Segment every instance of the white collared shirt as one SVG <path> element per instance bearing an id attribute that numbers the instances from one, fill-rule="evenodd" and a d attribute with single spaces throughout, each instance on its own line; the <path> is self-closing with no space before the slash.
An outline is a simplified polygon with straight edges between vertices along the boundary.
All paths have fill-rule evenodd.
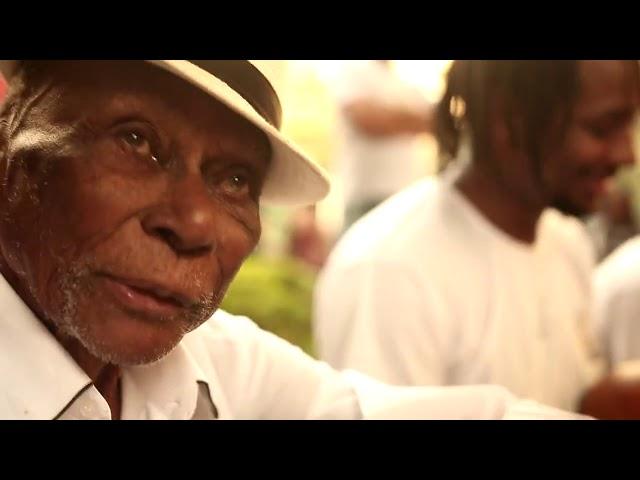
<path id="1" fill-rule="evenodd" d="M 248 319 L 218 311 L 209 321 L 190 334 L 166 357 L 151 365 L 123 369 L 122 380 L 122 419 L 356 419 L 365 418 L 420 419 L 572 418 L 569 414 L 518 400 L 503 388 L 491 386 L 445 388 L 437 387 L 389 387 L 354 372 L 338 373 L 324 363 L 316 361 L 278 337 L 260 329 Z M 88 377 L 0 275 L 0 419 L 111 419 L 109 406 Z"/>

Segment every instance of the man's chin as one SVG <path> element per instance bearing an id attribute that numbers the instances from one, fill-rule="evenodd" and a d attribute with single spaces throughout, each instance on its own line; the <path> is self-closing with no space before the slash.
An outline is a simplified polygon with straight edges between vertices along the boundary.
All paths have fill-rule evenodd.
<path id="1" fill-rule="evenodd" d="M 72 302 L 67 303 L 73 307 L 62 309 L 56 323 L 60 330 L 80 343 L 89 354 L 102 362 L 122 366 L 144 365 L 158 361 L 171 352 L 187 333 L 197 328 L 209 318 L 209 308 L 197 310 L 180 310 L 167 315 L 152 312 L 135 310 L 130 306 L 115 300 L 97 288 L 76 294 Z"/>
<path id="2" fill-rule="evenodd" d="M 180 342 L 184 336 L 192 328 L 187 328 L 186 323 L 180 321 L 150 322 L 132 318 L 127 315 L 102 316 L 102 321 L 87 325 L 77 325 L 65 328 L 68 334 L 76 339 L 89 354 L 102 362 L 125 367 L 143 365 L 156 362 L 171 352 Z"/>
<path id="3" fill-rule="evenodd" d="M 180 342 L 182 338 L 180 337 L 171 342 L 159 342 L 152 345 L 134 345 L 112 344 L 104 342 L 97 342 L 90 339 L 81 339 L 82 343 L 89 353 L 98 359 L 106 363 L 124 367 L 141 366 L 157 362 L 169 354 Z"/>

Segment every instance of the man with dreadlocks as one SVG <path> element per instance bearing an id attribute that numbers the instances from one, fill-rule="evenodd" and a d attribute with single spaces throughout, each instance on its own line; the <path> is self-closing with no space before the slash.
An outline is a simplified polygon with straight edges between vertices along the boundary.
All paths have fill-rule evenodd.
<path id="1" fill-rule="evenodd" d="M 442 153 L 452 161 L 439 177 L 422 181 L 391 198 L 356 224 L 335 248 L 317 286 L 314 324 L 320 355 L 336 367 L 357 369 L 391 383 L 419 385 L 501 384 L 522 396 L 567 409 L 596 408 L 598 398 L 583 395 L 603 374 L 598 352 L 589 332 L 589 286 L 594 257 L 585 232 L 575 217 L 590 212 L 617 168 L 633 162 L 632 125 L 639 103 L 639 63 L 628 61 L 455 61 L 448 75 L 448 86 L 437 112 L 437 136 Z M 594 391 L 611 391 L 612 381 L 608 380 Z"/>

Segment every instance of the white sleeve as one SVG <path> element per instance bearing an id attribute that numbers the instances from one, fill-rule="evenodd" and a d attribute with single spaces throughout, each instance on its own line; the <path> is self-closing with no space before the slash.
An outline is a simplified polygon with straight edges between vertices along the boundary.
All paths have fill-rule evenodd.
<path id="1" fill-rule="evenodd" d="M 439 296 L 434 294 L 428 286 L 407 267 L 383 262 L 374 262 L 354 267 L 345 272 L 333 272 L 330 278 L 323 278 L 316 291 L 315 324 L 318 345 L 321 357 L 338 369 L 355 369 L 389 384 L 410 385 L 439 385 L 447 383 L 448 358 L 454 350 L 452 343 L 455 337 L 453 315 L 445 311 Z"/>
<path id="2" fill-rule="evenodd" d="M 503 387 L 494 385 L 482 385 L 435 387 L 402 387 L 386 385 L 354 371 L 345 371 L 344 375 L 354 387 L 357 393 L 362 412 L 363 419 L 372 420 L 507 420 L 543 420 L 587 419 L 588 417 L 546 406 L 533 401 L 519 399 Z"/>
<path id="3" fill-rule="evenodd" d="M 505 389 L 497 386 L 425 387 L 404 387 L 387 385 L 364 375 L 353 371 L 337 372 L 324 363 L 314 360 L 299 349 L 276 336 L 259 328 L 248 319 L 229 315 L 218 315 L 216 324 L 202 340 L 209 355 L 214 361 L 219 384 L 235 419 L 300 419 L 337 419 L 348 420 L 371 419 L 434 419 L 571 418 L 575 415 L 529 402 L 521 402 Z"/>
<path id="4" fill-rule="evenodd" d="M 352 387 L 334 370 L 324 363 L 314 360 L 297 347 L 271 333 L 261 329 L 247 318 L 232 316 L 222 312 L 217 314 L 213 327 L 214 332 L 207 341 L 207 348 L 225 397 L 235 419 L 356 419 L 360 417 L 360 409 Z"/>

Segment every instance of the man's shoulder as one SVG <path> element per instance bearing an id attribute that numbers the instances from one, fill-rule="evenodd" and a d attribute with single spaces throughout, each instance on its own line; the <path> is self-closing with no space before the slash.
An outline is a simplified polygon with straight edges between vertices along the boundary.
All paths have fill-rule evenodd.
<path id="1" fill-rule="evenodd" d="M 583 221 L 573 216 L 565 214 L 553 208 L 549 208 L 543 212 L 544 217 L 545 227 L 558 241 L 573 245 L 577 242 L 590 244 L 591 242 L 587 228 Z"/>
<path id="2" fill-rule="evenodd" d="M 211 359 L 227 355 L 237 356 L 254 349 L 266 333 L 257 326 L 253 321 L 246 317 L 231 314 L 219 308 L 210 318 L 196 329 L 186 335 L 180 345 L 191 352 L 195 357 Z"/>
<path id="3" fill-rule="evenodd" d="M 199 327 L 185 336 L 182 341 L 183 346 L 194 350 L 205 349 L 207 353 L 220 357 L 227 355 L 236 356 L 252 356 L 259 352 L 267 352 L 276 356 L 280 351 L 298 348 L 269 331 L 263 329 L 251 319 L 245 316 L 231 314 L 219 308 L 210 318 Z"/>
<path id="4" fill-rule="evenodd" d="M 428 178 L 418 182 L 388 199 L 355 223 L 339 242 L 334 251 L 333 262 L 338 257 L 340 263 L 354 263 L 367 262 L 374 258 L 379 260 L 388 259 L 399 260 L 404 258 L 411 262 L 416 261 L 416 255 L 420 257 L 437 254 L 438 249 L 448 248 L 454 244 L 457 233 L 450 223 L 455 216 L 455 206 L 451 201 L 447 186 L 437 178 Z"/>
<path id="5" fill-rule="evenodd" d="M 208 341 L 231 340 L 236 341 L 244 339 L 248 340 L 247 335 L 252 336 L 259 335 L 263 332 L 250 318 L 243 316 L 231 314 L 219 308 L 212 316 L 199 327 L 185 336 L 185 340 L 197 339 L 205 339 Z"/>

